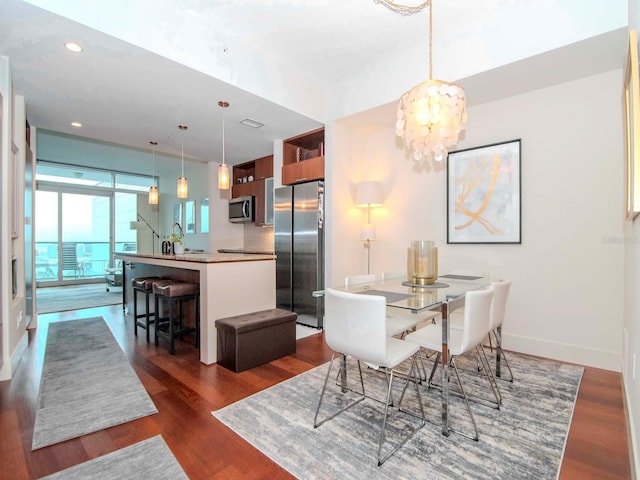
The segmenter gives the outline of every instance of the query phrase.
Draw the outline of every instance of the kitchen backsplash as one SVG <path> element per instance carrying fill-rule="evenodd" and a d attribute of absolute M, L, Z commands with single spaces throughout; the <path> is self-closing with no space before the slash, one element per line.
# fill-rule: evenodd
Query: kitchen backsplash
<path fill-rule="evenodd" d="M 257 226 L 253 223 L 246 223 L 244 226 L 244 248 L 250 250 L 255 250 L 274 251 L 274 231 L 273 227 L 265 227 Z"/>

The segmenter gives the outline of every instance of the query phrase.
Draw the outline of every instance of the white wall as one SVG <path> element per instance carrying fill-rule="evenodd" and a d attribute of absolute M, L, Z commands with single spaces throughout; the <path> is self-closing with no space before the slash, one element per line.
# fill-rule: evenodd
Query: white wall
<path fill-rule="evenodd" d="M 633 453 L 636 478 L 640 478 L 640 297 L 638 293 L 640 289 L 640 216 L 633 223 L 625 221 L 623 242 L 625 254 L 624 303 L 623 364 L 622 369 L 624 390 L 629 423 L 630 449 Z M 629 20 L 630 28 L 640 29 L 640 0 L 629 0 Z M 633 373 L 635 363 L 635 378 Z"/>
<path fill-rule="evenodd" d="M 433 77 L 450 81 L 456 81 L 484 72 L 626 26 L 627 22 L 627 0 L 593 0 L 586 2 L 579 0 L 541 0 L 526 2 L 519 0 L 502 0 L 498 2 L 482 2 L 461 0 L 452 2 L 453 6 L 443 7 L 438 1 L 433 8 Z M 388 102 L 395 102 L 400 95 L 428 78 L 428 42 L 426 38 L 423 42 L 404 44 L 400 38 L 396 43 L 397 47 L 389 54 L 382 52 L 358 75 L 339 79 L 326 93 L 328 118 L 339 118 Z M 415 28 L 410 22 L 412 18 L 391 15 L 388 20 L 405 24 L 409 28 Z M 419 15 L 423 20 L 427 36 L 426 24 L 428 16 L 426 12 Z M 545 27 L 546 35 L 540 35 L 540 25 Z M 458 26 L 466 21 L 466 28 L 461 31 Z M 549 71 L 542 78 L 552 76 L 556 73 Z"/>
<path fill-rule="evenodd" d="M 183 242 L 186 248 L 208 250 L 209 236 L 201 233 L 200 207 L 202 199 L 209 196 L 209 166 L 192 162 L 185 162 L 184 174 L 188 182 L 188 199 L 177 199 L 177 179 L 181 172 L 177 169 L 174 175 L 165 175 L 160 178 L 159 185 L 159 207 L 160 223 L 158 232 L 162 241 L 162 236 L 171 234 L 171 228 L 174 223 L 173 211 L 175 205 L 182 204 L 183 219 L 181 226 L 186 233 L 185 212 L 186 203 L 191 201 L 195 202 L 196 212 L 196 234 L 184 234 Z M 156 252 L 161 251 L 156 247 Z"/>
<path fill-rule="evenodd" d="M 625 398 L 630 429 L 630 448 L 634 456 L 636 476 L 640 475 L 640 351 L 640 297 L 638 293 L 640 289 L 640 216 L 633 222 L 625 222 L 624 236 L 620 238 L 625 250 L 624 262 L 625 266 L 624 289 L 623 357 L 622 368 Z"/>
<path fill-rule="evenodd" d="M 13 178 L 24 178 L 23 169 L 26 147 L 25 110 L 24 97 L 14 95 L 10 62 L 6 57 L 0 56 L 0 92 L 3 98 L 1 115 L 2 119 L 0 159 L 1 159 L 0 180 L 0 283 L 2 287 L 0 295 L 0 315 L 2 319 L 2 366 L 0 370 L 0 380 L 10 379 L 19 359 L 22 351 L 26 346 L 26 324 L 24 270 L 24 217 L 19 208 L 14 212 L 14 196 L 22 199 L 25 187 Z M 12 257 L 17 259 L 17 268 L 18 290 L 16 296 L 12 295 Z M 11 237 L 14 230 L 17 234 L 16 238 Z"/>
<path fill-rule="evenodd" d="M 243 246 L 244 227 L 240 224 L 233 224 L 228 221 L 228 200 L 231 195 L 231 189 L 227 190 L 219 190 L 217 184 L 217 178 L 218 164 L 214 163 L 210 163 L 208 168 L 209 182 L 210 216 L 209 251 L 215 252 L 220 248 L 237 248 Z"/>
<path fill-rule="evenodd" d="M 9 168 L 10 144 L 10 129 L 9 124 L 11 99 L 11 78 L 9 61 L 5 56 L 0 56 L 0 94 L 2 101 L 0 108 L 0 285 L 10 285 L 10 252 L 10 235 L 8 234 L 10 205 L 9 198 L 9 182 L 10 172 Z M 10 377 L 10 351 L 8 326 L 9 318 L 9 302 L 11 298 L 11 290 L 7 288 L 0 288 L 0 314 L 2 333 L 2 364 L 0 368 L 0 381 Z"/>
<path fill-rule="evenodd" d="M 440 247 L 440 260 L 489 270 L 493 277 L 508 276 L 514 280 L 504 329 L 505 347 L 517 351 L 619 371 L 622 351 L 623 245 L 608 240 L 622 237 L 623 165 L 622 109 L 620 98 L 622 72 L 618 70 L 482 105 L 469 109 L 466 136 L 458 145 L 459 149 L 522 138 L 522 245 L 446 245 L 446 190 L 444 164 L 435 170 L 425 170 L 406 158 L 396 142 L 392 121 L 383 126 L 367 126 L 365 118 L 356 123 L 348 119 L 334 124 L 330 182 L 331 191 L 328 284 L 337 285 L 348 274 L 362 273 L 366 268 L 365 252 L 359 240 L 359 231 L 367 213 L 353 205 L 354 185 L 361 180 L 381 180 L 387 197 L 383 207 L 374 209 L 372 215 L 378 238 L 372 247 L 372 272 L 402 269 L 406 263 L 406 248 L 413 239 L 433 239 Z"/>

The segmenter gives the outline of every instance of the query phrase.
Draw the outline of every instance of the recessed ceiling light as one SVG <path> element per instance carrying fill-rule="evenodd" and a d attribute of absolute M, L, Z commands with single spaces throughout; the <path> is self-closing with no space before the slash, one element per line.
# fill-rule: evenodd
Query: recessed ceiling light
<path fill-rule="evenodd" d="M 78 44 L 74 42 L 67 42 L 66 41 L 65 46 L 69 51 L 76 53 L 80 53 L 83 50 L 81 46 Z"/>
<path fill-rule="evenodd" d="M 249 118 L 245 118 L 239 122 L 242 124 L 253 128 L 259 128 L 265 125 L 265 124 Z"/>
<path fill-rule="evenodd" d="M 79 128 L 80 127 L 82 127 L 82 124 L 79 122 L 71 122 L 71 126 Z"/>

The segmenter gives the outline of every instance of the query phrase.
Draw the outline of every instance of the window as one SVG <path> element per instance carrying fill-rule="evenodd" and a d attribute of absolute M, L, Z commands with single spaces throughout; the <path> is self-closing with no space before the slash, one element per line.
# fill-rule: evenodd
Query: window
<path fill-rule="evenodd" d="M 36 167 L 36 182 L 58 183 L 86 187 L 104 188 L 133 191 L 138 192 L 146 192 L 150 186 L 154 185 L 154 178 L 150 176 L 104 170 L 87 167 L 63 164 L 59 163 L 43 161 L 38 161 Z"/>

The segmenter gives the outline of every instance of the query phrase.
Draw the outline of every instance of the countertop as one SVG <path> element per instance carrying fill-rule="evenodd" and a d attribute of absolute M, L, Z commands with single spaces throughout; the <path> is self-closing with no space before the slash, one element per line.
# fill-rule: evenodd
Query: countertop
<path fill-rule="evenodd" d="M 273 255 L 276 253 L 272 251 L 258 250 L 253 249 L 235 248 L 231 248 L 229 249 L 218 249 L 218 253 L 246 254 Z"/>
<path fill-rule="evenodd" d="M 233 253 L 188 253 L 180 255 L 145 254 L 141 253 L 116 252 L 115 256 L 122 258 L 138 259 L 145 258 L 201 263 L 215 263 L 238 262 L 273 260 L 276 258 L 274 254 L 255 254 Z"/>

